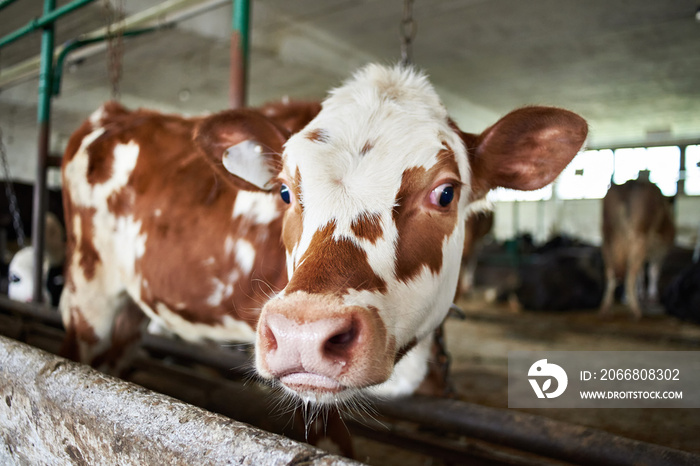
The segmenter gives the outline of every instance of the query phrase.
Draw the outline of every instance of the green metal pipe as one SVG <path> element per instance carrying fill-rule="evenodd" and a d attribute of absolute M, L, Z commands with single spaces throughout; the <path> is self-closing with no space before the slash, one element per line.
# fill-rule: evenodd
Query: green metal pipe
<path fill-rule="evenodd" d="M 1 1 L 0 2 L 0 10 L 1 10 L 18 0 L 3 0 Z"/>
<path fill-rule="evenodd" d="M 247 89 L 248 85 L 249 51 L 250 0 L 233 0 L 233 6 L 232 11 L 233 15 L 232 22 L 231 50 L 230 99 L 230 107 L 237 108 L 246 106 Z"/>
<path fill-rule="evenodd" d="M 93 44 L 106 41 L 110 38 L 110 35 L 102 35 L 100 36 L 84 39 L 74 39 L 64 43 L 63 47 L 57 56 L 55 64 L 53 68 L 52 93 L 53 96 L 59 96 L 61 87 L 64 64 L 68 54 L 80 48 Z M 174 27 L 174 24 L 167 24 L 153 27 L 126 31 L 121 34 L 124 37 L 136 36 L 157 31 L 167 28 Z"/>
<path fill-rule="evenodd" d="M 238 33 L 241 37 L 240 44 L 244 60 L 247 63 L 249 56 L 249 33 L 250 11 L 250 0 L 234 0 L 233 9 L 233 22 L 232 26 L 234 33 Z"/>
<path fill-rule="evenodd" d="M 54 28 L 52 23 L 46 25 L 42 33 L 41 54 L 41 63 L 39 81 L 39 98 L 38 121 L 40 124 L 49 119 L 50 114 L 52 72 L 54 46 Z M 45 9 L 51 9 L 55 4 L 55 0 L 45 0 Z"/>
<path fill-rule="evenodd" d="M 61 17 L 75 10 L 95 1 L 96 0 L 76 0 L 72 2 L 49 12 L 44 11 L 43 16 L 34 19 L 25 26 L 7 35 L 0 39 L 0 48 L 28 34 L 51 24 Z M 8 5 L 15 0 L 4 0 Z"/>
<path fill-rule="evenodd" d="M 46 176 L 48 162 L 50 139 L 50 118 L 52 91 L 51 83 L 54 47 L 54 26 L 52 20 L 43 27 L 41 47 L 41 64 L 39 84 L 38 115 L 39 130 L 37 163 L 33 197 L 32 242 L 34 249 L 34 279 L 33 302 L 40 304 L 43 300 L 42 286 L 44 282 L 43 265 L 45 238 L 45 215 L 47 199 Z M 44 0 L 44 17 L 51 15 L 55 7 L 56 0 Z"/>

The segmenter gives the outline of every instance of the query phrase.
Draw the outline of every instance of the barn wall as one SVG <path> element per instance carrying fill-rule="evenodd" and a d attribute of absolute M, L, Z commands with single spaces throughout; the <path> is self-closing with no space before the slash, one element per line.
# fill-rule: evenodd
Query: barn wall
<path fill-rule="evenodd" d="M 0 464 L 9 464 L 280 464 L 349 465 L 358 463 L 328 454 L 309 446 L 246 425 L 97 372 L 83 365 L 74 363 L 5 337 L 0 337 Z"/>
<path fill-rule="evenodd" d="M 494 235 L 500 241 L 511 238 L 519 232 L 531 232 L 536 241 L 544 242 L 557 232 L 581 238 L 594 244 L 600 244 L 601 236 L 602 200 L 553 200 L 530 202 L 495 202 L 494 207 L 495 214 Z M 695 243 L 700 223 L 700 196 L 678 196 L 676 199 L 675 212 L 677 231 L 676 243 L 681 246 L 692 248 Z"/>
<path fill-rule="evenodd" d="M 527 232 L 532 234 L 536 241 L 543 242 L 558 233 L 574 236 L 598 244 L 600 244 L 601 200 L 548 200 L 546 201 L 511 202 L 498 202 L 494 203 L 495 219 L 494 234 L 498 240 L 508 239 L 519 233 Z"/>
<path fill-rule="evenodd" d="M 37 133 L 22 127 L 14 128 L 0 121 L 2 125 L 3 139 L 12 176 L 16 180 L 33 183 L 35 177 L 37 145 Z"/>
<path fill-rule="evenodd" d="M 38 141 L 37 143 L 38 134 L 35 128 L 29 130 L 25 127 L 13 127 L 12 123 L 3 122 L 0 117 L 0 127 L 3 133 L 3 142 L 5 146 L 11 173 L 13 180 L 20 181 L 33 184 L 36 177 L 37 153 Z M 47 183 L 49 187 L 60 187 L 60 170 L 56 168 L 54 169 L 49 169 L 47 175 Z M 4 177 L 4 172 L 0 172 L 0 176 Z"/>
<path fill-rule="evenodd" d="M 684 246 L 692 248 L 697 240 L 698 233 L 700 225 L 700 196 L 679 196 L 676 200 L 675 208 L 676 212 L 677 242 Z"/>

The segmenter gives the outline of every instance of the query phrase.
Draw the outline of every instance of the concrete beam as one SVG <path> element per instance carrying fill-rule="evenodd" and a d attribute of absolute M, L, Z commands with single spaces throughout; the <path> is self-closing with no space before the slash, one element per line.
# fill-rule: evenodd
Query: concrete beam
<path fill-rule="evenodd" d="M 74 363 L 8 338 L 0 337 L 0 464 L 10 464 L 251 464 L 356 465 L 360 463 L 326 453 L 311 446 L 269 433 L 95 371 L 86 366 Z"/>

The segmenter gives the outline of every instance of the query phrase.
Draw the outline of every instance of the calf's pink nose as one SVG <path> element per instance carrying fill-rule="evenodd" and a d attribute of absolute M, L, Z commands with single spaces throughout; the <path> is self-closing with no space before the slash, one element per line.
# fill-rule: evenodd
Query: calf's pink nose
<path fill-rule="evenodd" d="M 362 326 L 359 318 L 352 314 L 299 323 L 280 314 L 267 314 L 259 333 L 266 352 L 265 357 L 268 368 L 271 374 L 284 380 L 285 376 L 302 373 L 317 375 L 334 379 L 350 368 L 352 354 L 362 338 Z M 299 377 L 293 377 L 289 380 L 295 380 Z"/>

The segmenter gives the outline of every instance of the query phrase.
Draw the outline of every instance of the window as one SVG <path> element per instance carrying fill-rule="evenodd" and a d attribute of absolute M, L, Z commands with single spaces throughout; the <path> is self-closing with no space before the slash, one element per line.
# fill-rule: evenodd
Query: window
<path fill-rule="evenodd" d="M 680 148 L 676 146 L 667 146 L 665 147 L 641 148 L 628 148 L 616 150 L 614 156 L 614 166 L 615 170 L 613 180 L 615 184 L 622 184 L 629 180 L 638 178 L 640 171 L 649 170 L 649 180 L 657 185 L 665 196 L 674 196 L 677 191 L 677 184 L 680 167 Z"/>
<path fill-rule="evenodd" d="M 555 192 L 557 198 L 566 200 L 579 199 L 602 199 L 607 192 L 611 181 L 616 184 L 624 184 L 627 180 L 637 179 L 641 172 L 647 172 L 650 181 L 656 184 L 665 196 L 672 196 L 676 195 L 680 169 L 680 148 L 676 146 L 646 147 L 616 149 L 592 150 L 580 152 L 564 170 L 554 183 L 554 192 L 551 185 L 538 190 L 526 192 L 499 188 L 490 192 L 487 198 L 491 201 L 537 201 L 550 199 Z M 687 146 L 685 168 L 686 172 L 685 193 L 691 195 L 700 195 L 700 145 Z"/>
<path fill-rule="evenodd" d="M 552 197 L 552 186 L 548 185 L 540 189 L 532 191 L 521 191 L 502 188 L 498 188 L 493 190 L 488 193 L 487 198 L 488 200 L 493 202 L 500 201 L 534 201 L 547 200 Z"/>
<path fill-rule="evenodd" d="M 686 147 L 685 160 L 685 194 L 690 195 L 700 195 L 700 144 Z"/>
<path fill-rule="evenodd" d="M 613 150 L 589 150 L 578 154 L 557 179 L 555 186 L 557 197 L 561 199 L 600 199 L 604 197 L 609 187 L 614 167 Z"/>

